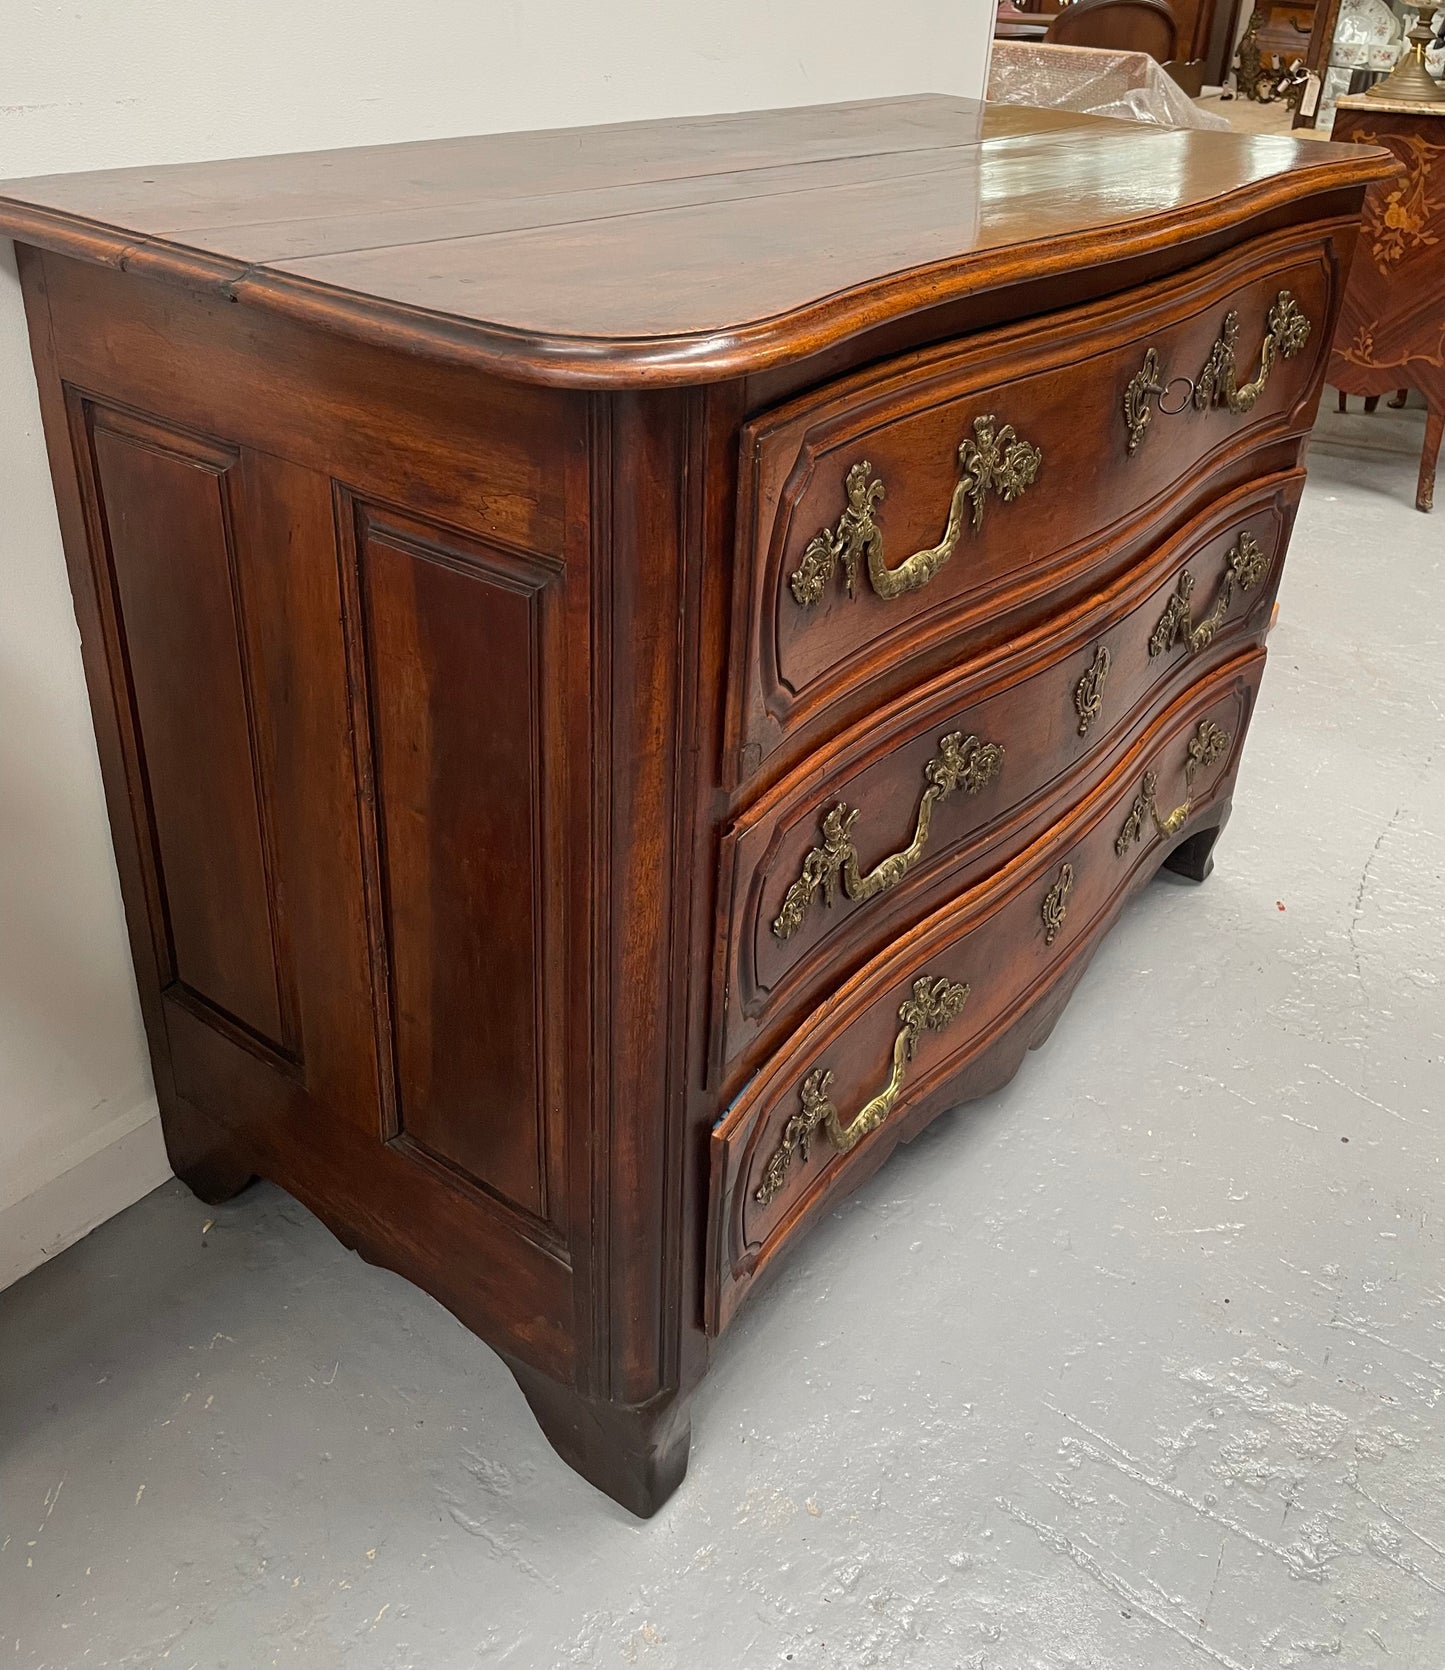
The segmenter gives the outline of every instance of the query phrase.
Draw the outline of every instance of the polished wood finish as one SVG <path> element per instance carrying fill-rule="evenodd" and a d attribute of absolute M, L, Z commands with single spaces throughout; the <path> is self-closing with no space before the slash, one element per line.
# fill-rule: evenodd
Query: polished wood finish
<path fill-rule="evenodd" d="M 18 240 L 179 282 L 247 308 L 532 381 L 585 387 L 686 386 L 790 363 L 846 340 L 854 357 L 870 328 L 905 314 L 926 330 L 933 310 L 956 305 L 947 321 L 1018 313 L 983 301 L 990 289 L 1068 273 L 1071 293 L 1117 290 L 1126 261 L 1173 271 L 1257 228 L 1263 216 L 1310 217 L 1303 204 L 1336 188 L 1351 197 L 1361 169 L 1347 154 L 1237 133 L 1177 134 L 1073 115 L 925 96 L 788 111 L 507 135 L 42 178 L 0 186 L 0 218 Z M 1087 167 L 1065 166 L 1085 149 Z"/>
<path fill-rule="evenodd" d="M 1204 63 L 1209 52 L 1217 0 L 1166 0 L 1176 23 L 1176 45 L 1171 57 L 1181 64 L 1198 64 L 1202 84 Z"/>
<path fill-rule="evenodd" d="M 0 229 L 16 234 L 53 472 L 166 1139 L 177 1172 L 212 1201 L 264 1174 L 294 1192 L 350 1245 L 418 1282 L 503 1353 L 558 1452 L 633 1512 L 651 1513 L 684 1473 L 690 1393 L 741 1294 L 806 1222 L 937 1110 L 1001 1082 L 1051 1023 L 1124 895 L 1163 863 L 1202 876 L 1227 806 L 1360 200 L 1386 164 L 1372 152 L 1217 134 L 1159 134 L 1081 118 L 923 99 L 61 178 L 0 187 Z M 805 611 L 788 584 L 803 541 L 838 519 L 844 474 L 864 452 L 886 476 L 888 562 L 939 538 L 965 440 L 988 413 L 1041 450 L 1025 492 L 997 493 L 928 586 L 892 599 L 834 589 Z M 998 731 L 1004 769 L 979 793 L 947 801 L 922 859 L 897 888 L 816 914 L 785 946 L 768 926 L 828 799 L 850 797 L 877 852 L 907 840 L 928 755 L 949 728 Z M 828 1065 L 842 1102 L 878 1086 L 903 996 L 937 961 L 974 990 L 948 1031 L 923 1034 L 890 1118 L 836 1163 L 815 1148 L 760 1217 L 754 1165 L 796 1105 L 799 1074 Z M 1237 310 L 1241 378 L 1254 374 L 1268 307 L 1288 287 L 1313 322 L 1249 410 L 1156 411 L 1131 455 L 1123 397 L 1150 348 L 1187 380 Z M 1181 749 L 1205 718 L 1230 732 L 1190 790 L 1188 816 L 1116 856 L 1116 824 L 1153 770 L 1163 812 L 1179 793 Z M 1246 531 L 1260 561 L 1202 634 L 1155 631 L 1188 575 L 1204 621 Z M 1104 645 L 1114 669 L 1087 727 L 1075 692 Z"/>
<path fill-rule="evenodd" d="M 1421 511 L 1431 511 L 1438 457 L 1445 420 L 1445 170 L 1445 106 L 1412 111 L 1362 96 L 1340 101 L 1331 135 L 1350 142 L 1386 147 L 1398 160 L 1400 171 L 1393 179 L 1373 185 L 1367 194 L 1364 218 L 1328 363 L 1328 380 L 1341 392 L 1365 395 L 1368 401 L 1390 391 L 1416 389 L 1424 398 L 1428 412 L 1415 502 Z"/>

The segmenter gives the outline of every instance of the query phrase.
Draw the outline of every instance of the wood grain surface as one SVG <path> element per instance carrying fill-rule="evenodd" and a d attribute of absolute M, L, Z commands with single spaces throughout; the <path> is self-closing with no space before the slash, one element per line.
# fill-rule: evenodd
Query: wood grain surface
<path fill-rule="evenodd" d="M 931 95 L 839 105 L 38 178 L 0 185 L 0 233 L 139 270 L 158 270 L 227 295 L 377 336 L 423 319 L 448 322 L 448 335 L 508 375 L 609 386 L 638 381 L 687 382 L 758 368 L 861 330 L 880 307 L 912 312 L 1028 272 L 1067 270 L 1107 238 L 1111 258 L 1176 244 L 1321 191 L 1381 177 L 1379 158 L 1281 137 L 1178 131 Z"/>

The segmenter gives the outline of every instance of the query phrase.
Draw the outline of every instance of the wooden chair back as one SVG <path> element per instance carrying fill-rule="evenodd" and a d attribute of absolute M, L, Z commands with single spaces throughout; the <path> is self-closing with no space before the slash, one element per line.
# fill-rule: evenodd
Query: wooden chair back
<path fill-rule="evenodd" d="M 1050 24 L 1044 38 L 1047 43 L 1143 52 L 1162 64 L 1175 59 L 1178 33 L 1176 17 L 1166 0 L 1078 0 L 1066 7 Z"/>

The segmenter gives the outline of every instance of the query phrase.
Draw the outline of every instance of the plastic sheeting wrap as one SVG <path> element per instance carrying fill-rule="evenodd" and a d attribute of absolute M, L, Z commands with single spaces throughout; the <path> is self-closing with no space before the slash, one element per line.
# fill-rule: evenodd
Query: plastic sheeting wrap
<path fill-rule="evenodd" d="M 1230 124 L 1221 117 L 1199 108 L 1153 59 L 1142 53 L 1001 40 L 995 40 L 987 96 L 990 101 L 1058 109 L 1140 122 L 1164 127 L 1227 130 Z"/>

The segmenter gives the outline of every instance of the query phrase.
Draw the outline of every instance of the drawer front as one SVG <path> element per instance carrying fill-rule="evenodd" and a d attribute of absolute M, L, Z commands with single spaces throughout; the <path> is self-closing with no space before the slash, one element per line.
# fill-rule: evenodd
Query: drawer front
<path fill-rule="evenodd" d="M 1023 631 L 1046 610 L 1116 574 L 1196 497 L 1206 477 L 1270 442 L 1304 434 L 1313 420 L 1339 285 L 1334 241 L 1317 228 L 1262 240 L 1176 278 L 1100 303 L 922 352 L 810 393 L 745 425 L 741 453 L 738 565 L 746 580 L 733 649 L 728 751 L 736 782 L 745 782 L 781 749 L 780 767 L 870 705 L 959 659 L 960 652 Z"/>
<path fill-rule="evenodd" d="M 1076 797 L 1111 764 L 1146 704 L 1266 625 L 1304 476 L 1297 470 L 1235 492 L 1187 525 L 1143 566 L 1059 621 L 934 683 L 859 725 L 831 746 L 821 768 L 811 757 L 740 817 L 725 834 L 721 855 L 726 969 L 713 1058 L 722 1083 L 746 1046 L 880 946 L 882 939 L 1026 844 L 1051 815 L 1066 777 Z"/>
<path fill-rule="evenodd" d="M 840 1190 L 855 1183 L 933 1112 L 1003 1083 L 1051 1015 L 1050 1001 L 1067 991 L 1133 882 L 1145 879 L 1179 836 L 1195 828 L 1231 784 L 1265 653 L 1253 648 L 1183 695 L 1075 810 L 1003 869 L 920 924 L 854 976 L 812 1014 L 730 1107 L 711 1137 L 707 1322 L 718 1333 L 761 1268 Z"/>

